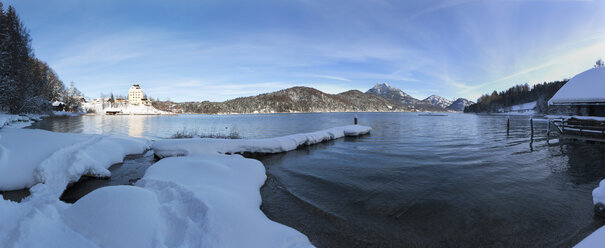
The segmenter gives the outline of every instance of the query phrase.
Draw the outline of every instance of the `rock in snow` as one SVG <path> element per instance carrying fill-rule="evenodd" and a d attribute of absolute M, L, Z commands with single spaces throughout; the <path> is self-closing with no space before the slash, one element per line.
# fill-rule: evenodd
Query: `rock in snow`
<path fill-rule="evenodd" d="M 84 174 L 108 175 L 107 167 L 113 163 L 118 162 L 127 154 L 143 152 L 149 145 L 145 140 L 94 135 L 54 133 L 38 130 L 24 130 L 12 129 L 1 132 L 0 143 L 0 181 L 4 189 L 17 188 L 33 185 L 29 190 L 33 193 L 20 203 L 0 199 L 0 243 L 4 247 L 312 247 L 307 237 L 298 231 L 270 220 L 260 210 L 261 198 L 259 190 L 266 178 L 264 166 L 257 160 L 247 159 L 239 155 L 224 155 L 219 153 L 250 152 L 278 152 L 291 150 L 303 144 L 312 144 L 349 135 L 367 134 L 372 128 L 361 126 L 348 126 L 311 133 L 293 135 L 271 139 L 239 140 L 192 139 L 159 141 L 153 146 L 164 156 L 183 155 L 188 156 L 165 158 L 148 168 L 143 178 L 134 186 L 114 186 L 97 189 L 73 204 L 63 203 L 59 198 L 66 185 Z M 18 175 L 12 179 L 7 175 Z"/>

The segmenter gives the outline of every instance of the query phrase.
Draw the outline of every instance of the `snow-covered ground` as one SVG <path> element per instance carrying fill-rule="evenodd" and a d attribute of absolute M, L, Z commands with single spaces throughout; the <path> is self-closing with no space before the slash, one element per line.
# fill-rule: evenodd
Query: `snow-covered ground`
<path fill-rule="evenodd" d="M 599 203 L 605 204 L 605 179 L 601 181 L 598 187 L 594 189 L 592 193 L 593 195 L 593 201 L 594 205 L 598 204 Z"/>
<path fill-rule="evenodd" d="M 590 236 L 587 237 L 575 246 L 573 247 L 578 248 L 601 248 L 605 246 L 605 227 L 600 227 L 597 231 L 593 232 Z"/>
<path fill-rule="evenodd" d="M 594 232 L 575 246 L 577 248 L 599 248 L 605 246 L 605 227 L 601 227 L 601 228 Z M 602 180 L 597 188 L 594 189 L 592 193 L 593 197 L 593 202 L 596 206 L 598 203 L 605 204 L 605 180 Z"/>
<path fill-rule="evenodd" d="M 372 128 L 359 125 L 352 125 L 348 126 L 338 127 L 316 132 L 290 135 L 281 137 L 262 139 L 220 139 L 202 138 L 180 139 L 172 139 L 160 140 L 153 143 L 153 149 L 158 157 L 162 157 L 191 155 L 209 154 L 242 153 L 246 152 L 257 153 L 277 153 L 293 150 L 302 145 L 307 145 L 314 144 L 329 140 L 341 138 L 345 136 L 356 136 L 369 133 Z"/>
<path fill-rule="evenodd" d="M 81 175 L 109 176 L 108 166 L 121 161 L 126 154 L 141 153 L 149 147 L 149 142 L 141 139 L 82 134 L 54 133 L 41 130 L 17 129 L 10 128 L 0 131 L 0 189 L 7 190 L 30 187 L 31 195 L 19 203 L 0 199 L 0 243 L 4 247 L 312 247 L 307 237 L 298 231 L 270 220 L 260 210 L 261 199 L 260 189 L 266 178 L 264 167 L 259 161 L 245 158 L 239 155 L 225 155 L 220 153 L 251 152 L 278 152 L 291 150 L 303 144 L 312 144 L 327 140 L 368 133 L 372 128 L 361 126 L 346 126 L 315 132 L 268 139 L 242 140 L 183 139 L 179 140 L 157 141 L 153 146 L 163 157 L 177 155 L 187 156 L 166 158 L 149 167 L 142 179 L 133 186 L 114 186 L 97 189 L 73 204 L 64 203 L 58 199 L 69 182 L 77 181 Z"/>
<path fill-rule="evenodd" d="M 73 204 L 68 204 L 44 195 L 35 195 L 19 203 L 4 200 L 0 202 L 0 243 L 5 247 L 312 247 L 306 236 L 293 229 L 270 220 L 259 209 L 261 201 L 259 189 L 265 180 L 264 166 L 258 161 L 244 158 L 238 155 L 207 155 L 202 157 L 180 157 L 163 159 L 149 168 L 143 178 L 134 186 L 114 186 L 101 188 L 90 193 Z"/>
<path fill-rule="evenodd" d="M 60 195 L 68 184 L 78 180 L 81 175 L 93 175 L 103 177 L 111 175 L 107 168 L 113 164 L 121 162 L 126 154 L 132 154 L 141 153 L 150 147 L 149 141 L 141 139 L 105 136 L 101 135 L 62 133 L 56 133 L 42 130 L 30 129 L 10 129 L 1 131 L 0 144 L 0 190 L 14 190 L 28 188 L 36 184 L 43 183 L 53 191 Z"/>
<path fill-rule="evenodd" d="M 169 112 L 163 111 L 157 109 L 152 106 L 138 105 L 134 105 L 118 103 L 114 104 L 106 103 L 83 103 L 82 108 L 87 112 L 93 112 L 97 114 L 105 114 L 108 110 L 121 112 L 121 114 L 134 115 L 153 115 L 170 114 L 174 114 Z"/>
<path fill-rule="evenodd" d="M 510 107 L 499 109 L 499 114 L 516 115 L 534 115 L 535 113 L 536 101 L 527 103 L 524 104 L 514 105 Z"/>
<path fill-rule="evenodd" d="M 33 121 L 41 120 L 42 115 L 37 114 L 17 115 L 8 114 L 3 112 L 0 112 L 0 130 L 4 127 L 18 128 L 22 128 L 31 125 Z"/>

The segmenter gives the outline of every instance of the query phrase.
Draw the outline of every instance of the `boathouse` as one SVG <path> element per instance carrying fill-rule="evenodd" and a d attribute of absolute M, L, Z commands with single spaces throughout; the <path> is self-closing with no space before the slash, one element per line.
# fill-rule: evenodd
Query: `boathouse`
<path fill-rule="evenodd" d="M 605 142 L 605 67 L 597 67 L 578 74 L 568 81 L 547 103 L 551 106 L 563 106 L 568 110 L 566 115 L 550 119 L 552 126 L 556 127 L 556 131 L 564 138 L 568 138 L 592 141 Z"/>

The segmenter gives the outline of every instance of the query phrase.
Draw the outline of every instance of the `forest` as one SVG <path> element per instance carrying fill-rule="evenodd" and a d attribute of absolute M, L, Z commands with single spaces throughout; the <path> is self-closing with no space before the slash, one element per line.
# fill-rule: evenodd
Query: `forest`
<path fill-rule="evenodd" d="M 549 108 L 548 104 L 548 100 L 554 96 L 559 89 L 569 81 L 568 79 L 557 81 L 549 82 L 533 85 L 530 90 L 528 83 L 514 86 L 505 91 L 498 92 L 494 91 L 490 94 L 485 94 L 480 97 L 475 104 L 470 105 L 465 108 L 463 112 L 484 113 L 492 113 L 499 112 L 500 109 L 520 104 L 536 101 L 536 113 L 551 114 L 559 113 L 562 109 L 559 107 L 553 107 Z M 592 68 L 605 67 L 605 63 L 602 59 L 598 59 Z"/>
<path fill-rule="evenodd" d="M 499 112 L 499 109 L 530 102 L 537 101 L 536 110 L 539 113 L 548 113 L 548 108 L 547 101 L 569 80 L 560 80 L 562 81 L 546 82 L 535 85 L 531 87 L 527 84 L 516 85 L 504 91 L 499 92 L 494 91 L 490 94 L 485 94 L 477 99 L 477 103 L 470 105 L 465 108 L 464 112 L 485 113 L 492 113 Z"/>
<path fill-rule="evenodd" d="M 13 6 L 9 6 L 6 10 L 0 1 L 0 111 L 16 114 L 21 113 L 38 113 L 50 111 L 52 102 L 57 101 L 63 102 L 68 110 L 77 110 L 83 97 L 72 82 L 68 88 L 60 79 L 57 74 L 47 63 L 36 58 L 31 47 L 31 39 L 28 30 L 21 21 Z"/>

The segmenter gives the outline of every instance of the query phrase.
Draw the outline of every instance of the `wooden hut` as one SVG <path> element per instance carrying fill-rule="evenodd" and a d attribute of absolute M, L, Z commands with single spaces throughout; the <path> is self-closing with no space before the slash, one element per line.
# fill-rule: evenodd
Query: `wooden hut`
<path fill-rule="evenodd" d="M 568 110 L 567 115 L 551 118 L 549 127 L 554 126 L 556 132 L 564 138 L 568 138 L 591 141 L 605 142 L 605 67 L 599 67 L 588 70 L 577 75 L 571 79 L 549 100 L 548 104 L 554 106 L 565 106 Z"/>

